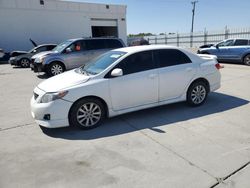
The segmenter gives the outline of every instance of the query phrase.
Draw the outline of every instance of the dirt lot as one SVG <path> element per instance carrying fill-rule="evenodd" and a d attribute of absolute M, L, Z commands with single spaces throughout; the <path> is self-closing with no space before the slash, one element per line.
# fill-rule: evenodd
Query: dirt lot
<path fill-rule="evenodd" d="M 46 77 L 32 73 L 29 69 L 13 68 L 8 64 L 0 66 L 0 187 L 84 187 L 164 187 L 196 187 L 200 188 L 219 187 L 249 187 L 250 181 L 250 100 L 250 67 L 227 63 L 222 71 L 222 86 L 220 90 L 210 94 L 208 100 L 203 106 L 196 108 L 190 108 L 184 103 L 174 104 L 127 114 L 107 120 L 104 125 L 96 129 L 88 131 L 82 131 L 71 128 L 55 129 L 43 132 L 39 126 L 35 124 L 30 114 L 29 103 L 34 87 Z"/>

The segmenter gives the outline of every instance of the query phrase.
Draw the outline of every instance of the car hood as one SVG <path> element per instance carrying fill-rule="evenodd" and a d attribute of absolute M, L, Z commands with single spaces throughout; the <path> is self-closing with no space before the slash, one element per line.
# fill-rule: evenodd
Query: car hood
<path fill-rule="evenodd" d="M 52 77 L 44 81 L 38 85 L 39 86 L 37 87 L 46 92 L 57 92 L 83 83 L 87 82 L 90 78 L 89 76 L 79 73 L 76 72 L 76 69 L 73 70 L 69 71 L 68 71 L 59 75 Z"/>
<path fill-rule="evenodd" d="M 57 52 L 49 51 L 43 51 L 45 52 L 41 52 L 36 54 L 32 56 L 32 59 L 35 59 L 40 57 L 45 56 L 56 53 Z"/>
<path fill-rule="evenodd" d="M 26 51 L 12 51 L 10 54 L 11 57 L 15 57 L 21 55 L 29 53 Z"/>

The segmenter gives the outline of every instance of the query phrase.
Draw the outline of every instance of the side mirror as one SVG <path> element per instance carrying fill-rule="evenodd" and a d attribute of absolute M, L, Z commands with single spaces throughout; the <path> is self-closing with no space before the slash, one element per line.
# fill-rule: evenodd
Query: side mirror
<path fill-rule="evenodd" d="M 36 53 L 37 51 L 38 50 L 33 50 L 32 54 L 33 53 Z"/>
<path fill-rule="evenodd" d="M 64 52 L 68 53 L 72 52 L 71 48 L 66 48 L 66 51 Z"/>
<path fill-rule="evenodd" d="M 214 46 L 218 49 L 219 47 L 218 43 L 217 45 Z"/>
<path fill-rule="evenodd" d="M 115 77 L 119 77 L 123 75 L 123 70 L 119 68 L 117 68 L 113 70 L 112 69 L 111 76 Z"/>

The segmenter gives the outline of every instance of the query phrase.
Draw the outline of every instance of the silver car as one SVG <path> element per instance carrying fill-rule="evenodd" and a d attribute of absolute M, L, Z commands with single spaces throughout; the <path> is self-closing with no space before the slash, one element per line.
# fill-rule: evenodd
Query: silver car
<path fill-rule="evenodd" d="M 51 51 L 40 53 L 32 57 L 31 69 L 35 72 L 46 72 L 49 76 L 53 76 L 61 73 L 67 70 L 73 69 L 81 66 L 85 64 L 90 60 L 112 49 L 124 47 L 125 45 L 121 39 L 113 38 L 82 38 L 78 39 L 71 39 L 64 42 L 60 44 Z"/>

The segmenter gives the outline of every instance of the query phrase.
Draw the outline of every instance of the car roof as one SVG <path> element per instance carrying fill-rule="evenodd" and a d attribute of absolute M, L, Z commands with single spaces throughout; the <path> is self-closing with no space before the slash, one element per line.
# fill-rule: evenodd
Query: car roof
<path fill-rule="evenodd" d="M 52 45 L 57 46 L 57 44 L 42 44 L 35 47 L 49 46 Z"/>
<path fill-rule="evenodd" d="M 133 46 L 131 47 L 119 48 L 112 51 L 120 51 L 129 53 L 133 53 L 137 52 L 150 50 L 165 49 L 181 49 L 181 48 L 173 46 L 165 45 L 144 45 L 140 46 Z"/>
<path fill-rule="evenodd" d="M 109 39 L 122 40 L 119 38 L 113 37 L 115 38 L 111 37 L 92 37 L 94 38 L 90 37 L 85 37 L 87 38 L 81 38 L 69 39 L 66 41 L 72 41 L 72 42 L 80 40 L 96 40 L 105 39 Z"/>

